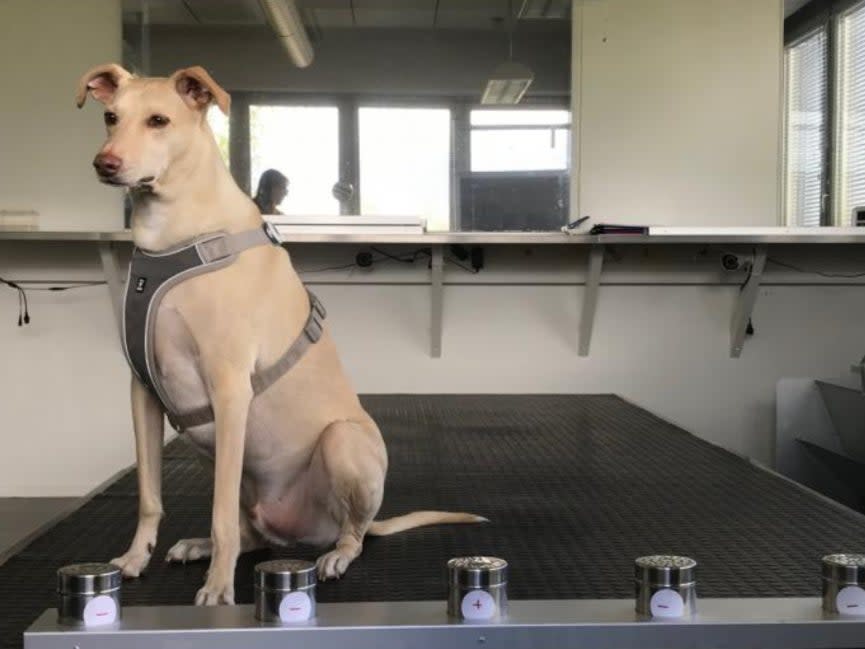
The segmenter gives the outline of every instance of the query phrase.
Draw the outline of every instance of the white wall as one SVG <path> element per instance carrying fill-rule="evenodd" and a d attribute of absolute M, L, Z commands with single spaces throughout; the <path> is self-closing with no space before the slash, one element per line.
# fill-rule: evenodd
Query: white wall
<path fill-rule="evenodd" d="M 0 3 L 0 85 L 3 89 L 0 125 L 0 209 L 34 209 L 40 213 L 40 226 L 52 229 L 122 228 L 122 203 L 119 196 L 94 183 L 90 161 L 98 148 L 105 131 L 93 105 L 86 111 L 77 111 L 74 104 L 76 82 L 90 66 L 121 59 L 120 0 L 7 0 Z"/>
<path fill-rule="evenodd" d="M 96 183 L 90 162 L 105 135 L 99 109 L 92 104 L 79 112 L 73 103 L 78 79 L 90 66 L 120 59 L 120 0 L 6 0 L 0 3 L 0 85 L 3 89 L 0 110 L 0 209 L 37 209 L 41 226 L 48 229 L 115 229 L 123 226 L 121 193 Z M 128 433 L 126 391 L 115 379 L 124 369 L 111 343 L 112 325 L 109 306 L 101 289 L 61 294 L 31 293 L 33 313 L 44 313 L 42 303 L 50 305 L 51 317 L 35 317 L 32 327 L 17 329 L 17 293 L 0 285 L 0 410 L 5 418 L 0 433 L 0 496 L 81 494 L 129 461 L 124 445 Z M 7 244 L 0 249 L 0 277 L 32 278 L 48 273 L 52 279 L 74 277 L 81 263 L 91 275 L 96 271 L 91 254 L 84 261 L 61 244 L 40 248 L 38 254 L 23 244 Z M 99 402 L 87 398 L 101 394 Z"/>
<path fill-rule="evenodd" d="M 68 496 L 85 494 L 122 468 L 134 462 L 129 407 L 129 375 L 119 344 L 106 287 L 101 286 L 57 293 L 30 291 L 31 325 L 18 328 L 18 293 L 0 285 L 0 434 L 0 496 Z M 4 243 L 0 247 L 0 277 L 37 280 L 101 279 L 95 245 Z"/>
<path fill-rule="evenodd" d="M 580 65 L 580 91 L 572 96 L 581 117 L 574 149 L 580 152 L 579 205 L 574 214 L 589 214 L 597 221 L 646 224 L 750 226 L 781 225 L 778 194 L 783 11 L 782 0 L 595 0 L 578 4 L 580 47 L 573 48 Z"/>

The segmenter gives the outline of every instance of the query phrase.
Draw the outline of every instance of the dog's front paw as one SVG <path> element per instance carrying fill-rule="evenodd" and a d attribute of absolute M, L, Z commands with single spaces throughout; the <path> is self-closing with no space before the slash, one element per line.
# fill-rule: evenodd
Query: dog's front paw
<path fill-rule="evenodd" d="M 232 605 L 235 603 L 234 598 L 234 588 L 233 583 L 225 581 L 221 583 L 217 579 L 212 579 L 209 573 L 206 583 L 198 592 L 194 603 L 198 606 Z"/>
<path fill-rule="evenodd" d="M 149 553 L 145 553 L 129 551 L 120 557 L 111 560 L 110 564 L 120 568 L 123 576 L 129 578 L 136 578 L 140 576 L 149 563 L 151 556 Z"/>
<path fill-rule="evenodd" d="M 353 558 L 340 550 L 336 549 L 318 558 L 316 564 L 318 575 L 321 580 L 340 578 L 346 571 Z"/>
<path fill-rule="evenodd" d="M 181 562 L 194 561 L 210 557 L 212 553 L 212 541 L 208 538 L 181 539 L 169 550 L 166 556 L 166 562 Z"/>

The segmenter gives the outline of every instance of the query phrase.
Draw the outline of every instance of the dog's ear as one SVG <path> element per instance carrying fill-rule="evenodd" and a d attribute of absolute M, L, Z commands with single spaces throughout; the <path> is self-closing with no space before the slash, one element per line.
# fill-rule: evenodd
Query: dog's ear
<path fill-rule="evenodd" d="M 89 93 L 96 100 L 106 104 L 110 101 L 119 87 L 134 76 L 118 64 L 111 63 L 95 66 L 86 72 L 79 81 L 76 96 L 76 104 L 79 109 L 83 106 Z"/>
<path fill-rule="evenodd" d="M 190 107 L 197 110 L 204 110 L 212 103 L 216 104 L 225 115 L 229 115 L 230 103 L 230 95 L 220 86 L 211 77 L 202 67 L 195 66 L 176 71 L 171 78 L 179 94 Z"/>

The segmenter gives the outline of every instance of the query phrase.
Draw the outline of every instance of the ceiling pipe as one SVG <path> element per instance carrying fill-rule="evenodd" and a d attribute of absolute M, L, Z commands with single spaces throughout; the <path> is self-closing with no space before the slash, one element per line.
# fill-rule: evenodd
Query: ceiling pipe
<path fill-rule="evenodd" d="M 149 76 L 151 72 L 151 43 L 150 4 L 149 0 L 141 0 L 141 11 L 140 34 L 141 41 L 140 50 L 140 59 L 141 73 L 146 76 Z"/>
<path fill-rule="evenodd" d="M 273 29 L 293 63 L 298 67 L 303 68 L 307 67 L 313 62 L 314 52 L 298 9 L 294 0 L 259 0 L 260 5 Z"/>

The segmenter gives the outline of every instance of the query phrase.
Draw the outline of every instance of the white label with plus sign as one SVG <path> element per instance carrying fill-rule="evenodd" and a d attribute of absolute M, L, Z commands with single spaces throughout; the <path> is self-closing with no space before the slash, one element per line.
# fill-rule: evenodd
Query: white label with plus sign
<path fill-rule="evenodd" d="M 466 594 L 463 599 L 461 605 L 461 611 L 464 619 L 469 620 L 488 620 L 494 617 L 496 613 L 496 604 L 492 596 L 487 592 L 483 590 L 473 590 Z"/>

